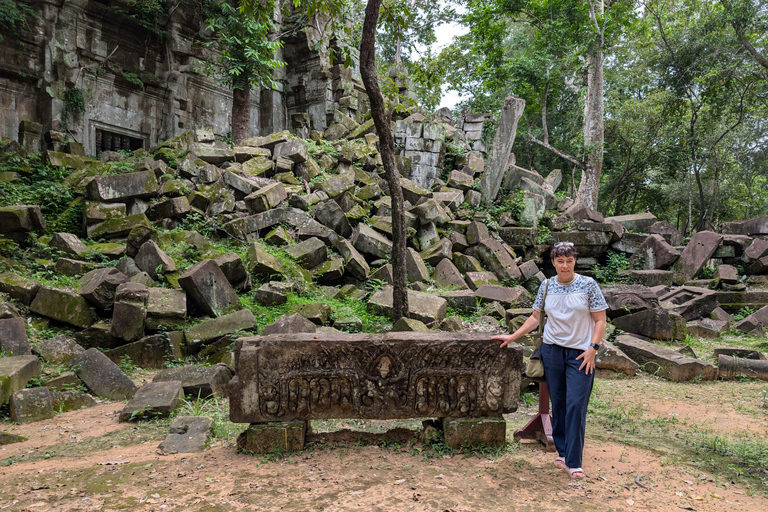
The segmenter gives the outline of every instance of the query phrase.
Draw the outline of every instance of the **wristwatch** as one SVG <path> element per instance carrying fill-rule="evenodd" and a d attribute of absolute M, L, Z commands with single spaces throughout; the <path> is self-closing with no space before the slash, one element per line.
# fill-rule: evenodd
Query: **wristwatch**
<path fill-rule="evenodd" d="M 597 352 L 599 349 L 600 344 L 599 346 L 599 344 L 591 343 L 590 346 L 591 347 L 595 349 Z"/>

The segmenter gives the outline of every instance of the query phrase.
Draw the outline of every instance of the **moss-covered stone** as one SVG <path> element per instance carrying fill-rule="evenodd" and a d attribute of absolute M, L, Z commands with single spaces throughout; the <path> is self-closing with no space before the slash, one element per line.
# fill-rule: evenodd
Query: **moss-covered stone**
<path fill-rule="evenodd" d="M 91 308 L 87 301 L 80 295 L 70 292 L 49 287 L 41 287 L 30 306 L 31 311 L 46 317 L 81 328 L 85 328 L 96 322 L 98 318 L 95 312 Z"/>

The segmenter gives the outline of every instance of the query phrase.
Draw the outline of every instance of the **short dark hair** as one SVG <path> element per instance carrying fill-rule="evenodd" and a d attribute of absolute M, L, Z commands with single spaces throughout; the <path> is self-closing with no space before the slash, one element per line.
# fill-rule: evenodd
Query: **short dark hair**
<path fill-rule="evenodd" d="M 563 241 L 563 242 L 556 242 L 550 252 L 550 259 L 554 260 L 558 257 L 570 257 L 577 258 L 578 252 L 575 246 L 572 242 Z"/>

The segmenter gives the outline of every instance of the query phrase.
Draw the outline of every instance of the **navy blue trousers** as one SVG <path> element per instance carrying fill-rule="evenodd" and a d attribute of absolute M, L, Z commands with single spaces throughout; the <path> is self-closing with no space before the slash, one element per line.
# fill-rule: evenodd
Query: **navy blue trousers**
<path fill-rule="evenodd" d="M 588 376 L 584 369 L 578 370 L 583 360 L 576 360 L 576 357 L 582 354 L 582 350 L 567 348 L 557 345 L 542 343 L 541 350 L 543 364 L 552 407 L 551 413 L 554 443 L 559 455 L 565 458 L 565 465 L 570 468 L 582 468 L 582 457 L 585 434 L 587 408 L 594 381 L 594 372 Z"/>

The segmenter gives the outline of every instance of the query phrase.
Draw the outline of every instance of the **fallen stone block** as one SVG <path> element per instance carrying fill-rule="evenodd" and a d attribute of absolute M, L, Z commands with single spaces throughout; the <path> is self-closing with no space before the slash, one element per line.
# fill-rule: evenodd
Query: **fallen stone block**
<path fill-rule="evenodd" d="M 768 330 L 768 306 L 764 306 L 740 321 L 736 322 L 733 327 L 743 332 L 749 333 L 756 329 Z"/>
<path fill-rule="evenodd" d="M 8 319 L 0 319 L 0 350 L 3 356 L 9 355 L 14 356 L 27 355 L 31 355 L 31 352 L 27 335 L 25 321 L 21 318 L 12 318 Z"/>
<path fill-rule="evenodd" d="M 746 349 L 738 347 L 736 348 L 718 348 L 714 349 L 714 354 L 716 357 L 722 354 L 727 356 L 747 359 L 758 360 L 767 360 L 764 354 L 756 350 Z"/>
<path fill-rule="evenodd" d="M 81 256 L 87 254 L 89 251 L 88 247 L 75 235 L 70 233 L 55 233 L 49 244 L 50 247 L 69 255 Z"/>
<path fill-rule="evenodd" d="M 448 238 L 443 238 L 438 241 L 420 253 L 422 260 L 426 263 L 434 267 L 436 267 L 443 259 L 451 259 L 453 252 L 453 247 L 451 242 Z"/>
<path fill-rule="evenodd" d="M 261 244 L 254 242 L 249 247 L 246 257 L 247 265 L 250 271 L 257 275 L 282 275 L 283 271 L 282 267 L 276 257 L 270 255 Z"/>
<path fill-rule="evenodd" d="M 176 265 L 173 259 L 168 256 L 153 240 L 149 240 L 140 246 L 138 254 L 134 258 L 135 262 L 139 269 L 148 273 L 153 280 L 157 280 L 160 274 L 164 274 L 176 271 Z"/>
<path fill-rule="evenodd" d="M 13 273 L 2 273 L 0 276 L 0 292 L 8 294 L 9 297 L 17 299 L 27 306 L 31 303 L 41 286 L 42 285 L 38 282 Z"/>
<path fill-rule="evenodd" d="M 491 285 L 500 286 L 501 283 L 495 274 L 488 272 L 481 272 L 467 271 L 465 275 L 466 282 L 471 290 L 475 290 L 486 285 Z"/>
<path fill-rule="evenodd" d="M 97 404 L 93 397 L 85 393 L 73 391 L 51 391 L 52 410 L 61 413 L 75 410 L 79 410 L 96 406 Z"/>
<path fill-rule="evenodd" d="M 156 369 L 163 368 L 166 363 L 182 360 L 184 356 L 182 348 L 184 340 L 184 334 L 180 331 L 173 331 L 144 337 L 139 340 L 108 350 L 105 354 L 109 359 L 118 364 L 126 358 L 133 364 L 144 369 Z"/>
<path fill-rule="evenodd" d="M 75 373 L 70 371 L 71 372 L 65 372 L 44 382 L 44 386 L 48 388 L 53 392 L 75 390 L 81 387 L 85 390 L 85 385 L 79 377 Z"/>
<path fill-rule="evenodd" d="M 149 220 L 145 213 L 138 213 L 124 217 L 111 219 L 98 224 L 92 225 L 87 227 L 87 233 L 88 237 L 94 239 L 109 238 L 120 238 L 128 236 L 136 228 L 151 230 L 151 225 Z"/>
<path fill-rule="evenodd" d="M 768 234 L 768 216 L 763 216 L 741 221 L 726 222 L 722 224 L 721 229 L 723 234 L 736 234 L 752 236 L 757 235 L 763 235 Z"/>
<path fill-rule="evenodd" d="M 10 444 L 23 442 L 27 440 L 27 438 L 22 436 L 17 435 L 5 432 L 0 432 L 0 446 L 2 446 Z"/>
<path fill-rule="evenodd" d="M 96 348 L 90 348 L 77 356 L 70 361 L 70 366 L 77 375 L 92 392 L 100 397 L 112 400 L 123 400 L 130 399 L 136 391 L 136 386 L 126 374 L 112 361 Z"/>
<path fill-rule="evenodd" d="M 604 340 L 600 343 L 600 347 L 595 357 L 595 365 L 598 370 L 606 370 L 617 373 L 621 373 L 630 376 L 634 376 L 639 368 L 639 365 L 622 351 L 610 342 Z"/>
<path fill-rule="evenodd" d="M 340 236 L 347 239 L 352 233 L 352 228 L 350 223 L 344 212 L 337 202 L 333 200 L 326 200 L 316 205 L 312 210 L 312 214 L 320 223 L 336 232 Z"/>
<path fill-rule="evenodd" d="M 115 294 L 118 286 L 128 281 L 129 277 L 111 266 L 110 268 L 101 268 L 93 270 L 87 273 L 77 281 L 77 285 L 78 293 L 83 297 L 98 311 L 103 313 L 112 308 L 115 298 Z"/>
<path fill-rule="evenodd" d="M 375 257 L 385 259 L 390 257 L 392 253 L 392 242 L 369 226 L 363 223 L 359 223 L 354 231 L 351 241 L 353 246 L 362 253 L 371 255 Z"/>
<path fill-rule="evenodd" d="M 310 303 L 308 304 L 304 304 L 296 305 L 290 308 L 287 314 L 292 314 L 296 313 L 311 321 L 316 325 L 321 326 L 327 323 L 331 313 L 331 309 L 329 305 L 325 303 Z"/>
<path fill-rule="evenodd" d="M 291 334 L 240 338 L 236 345 L 237 373 L 230 384 L 230 421 L 248 423 L 345 417 L 388 419 L 420 417 L 471 418 L 499 417 L 517 409 L 523 365 L 522 347 L 518 345 L 502 350 L 489 334 L 450 333 L 391 332 L 383 334 Z"/>
<path fill-rule="evenodd" d="M 717 292 L 704 288 L 689 286 L 684 286 L 675 289 L 666 294 L 659 297 L 659 302 L 660 306 L 668 310 L 679 314 L 689 321 L 709 316 L 712 311 L 720 305 L 717 296 Z"/>
<path fill-rule="evenodd" d="M 137 390 L 134 395 L 119 414 L 119 421 L 124 422 L 170 416 L 183 402 L 184 396 L 181 381 L 168 381 L 147 383 Z"/>
<path fill-rule="evenodd" d="M 636 313 L 645 310 L 659 307 L 659 300 L 656 294 L 651 290 L 635 285 L 612 285 L 602 287 L 602 291 L 608 305 L 607 316 L 612 319 L 629 314 Z"/>
<path fill-rule="evenodd" d="M 46 362 L 53 364 L 65 363 L 84 351 L 83 347 L 81 346 L 73 339 L 64 334 L 40 342 L 36 345 L 35 350 Z"/>
<path fill-rule="evenodd" d="M 684 382 L 696 379 L 705 380 L 715 380 L 718 375 L 718 368 L 712 364 L 690 357 L 683 355 L 678 352 L 658 346 L 644 339 L 635 336 L 622 334 L 616 337 L 614 344 L 641 366 L 645 372 L 653 374 L 657 373 L 662 377 L 677 382 Z"/>
<path fill-rule="evenodd" d="M 271 281 L 263 285 L 255 291 L 254 298 L 256 302 L 262 305 L 268 306 L 284 304 L 287 302 L 287 296 L 293 289 L 293 284 L 274 281 Z"/>
<path fill-rule="evenodd" d="M 409 312 L 408 316 L 428 324 L 442 321 L 445 317 L 447 306 L 447 301 L 443 298 L 439 296 L 409 290 L 407 293 L 408 299 Z M 386 286 L 375 292 L 368 302 L 369 307 L 382 314 L 391 316 L 393 305 L 393 288 L 390 286 Z"/>
<path fill-rule="evenodd" d="M 407 318 L 401 318 L 394 324 L 391 331 L 394 332 L 430 332 L 430 329 L 422 322 L 418 320 Z"/>
<path fill-rule="evenodd" d="M 681 285 L 695 277 L 712 257 L 723 239 L 722 235 L 709 231 L 698 231 L 691 239 L 674 265 L 674 281 L 676 285 Z"/>
<path fill-rule="evenodd" d="M 686 334 L 685 328 L 686 322 L 684 318 L 678 314 L 671 312 L 659 307 L 625 315 L 612 319 L 613 325 L 617 328 L 629 333 L 633 333 L 646 337 L 659 340 L 684 339 Z"/>
<path fill-rule="evenodd" d="M 10 417 L 12 421 L 23 424 L 53 418 L 53 411 L 52 406 L 51 393 L 49 389 L 45 387 L 38 387 L 19 390 L 13 394 L 10 400 Z"/>
<path fill-rule="evenodd" d="M 673 271 L 657 270 L 630 270 L 630 282 L 633 284 L 640 285 L 646 287 L 665 286 L 670 288 L 673 284 Z"/>
<path fill-rule="evenodd" d="M 278 182 L 267 185 L 248 195 L 244 199 L 246 207 L 251 214 L 256 214 L 264 212 L 276 207 L 288 197 L 284 184 Z"/>
<path fill-rule="evenodd" d="M 768 361 L 760 360 L 747 359 L 720 354 L 718 357 L 719 375 L 721 379 L 727 380 L 745 377 L 768 381 Z"/>
<path fill-rule="evenodd" d="M 147 302 L 147 313 L 145 323 L 145 329 L 149 331 L 166 330 L 170 331 L 179 329 L 183 327 L 186 320 L 187 310 L 186 293 L 175 290 L 160 288 L 149 288 Z"/>
<path fill-rule="evenodd" d="M 657 234 L 652 234 L 647 237 L 630 258 L 630 268 L 638 270 L 666 270 L 678 259 L 679 255 L 678 251 L 672 246 L 666 242 L 662 236 Z"/>
<path fill-rule="evenodd" d="M 301 333 L 315 333 L 317 330 L 317 326 L 312 322 L 298 313 L 295 313 L 290 315 L 283 315 L 274 322 L 263 329 L 261 334 L 264 336 L 275 334 L 288 333 L 292 334 Z"/>
<path fill-rule="evenodd" d="M 0 234 L 21 233 L 43 230 L 47 227 L 39 205 L 18 205 L 12 206 L 0 207 Z"/>
<path fill-rule="evenodd" d="M 478 258 L 486 268 L 495 274 L 502 281 L 510 279 L 518 280 L 522 275 L 513 258 L 500 242 L 490 238 L 479 241 L 477 248 Z"/>
<path fill-rule="evenodd" d="M 477 288 L 474 292 L 475 296 L 482 304 L 486 304 L 494 302 L 499 302 L 505 308 L 511 308 L 526 307 L 530 306 L 530 301 L 527 291 L 520 287 L 513 288 L 490 284 L 486 284 Z"/>
<path fill-rule="evenodd" d="M 158 448 L 161 452 L 166 454 L 183 453 L 195 453 L 204 451 L 207 442 L 212 430 L 213 422 L 211 418 L 200 416 L 177 416 L 171 425 L 168 436 L 160 444 Z"/>
<path fill-rule="evenodd" d="M 94 263 L 66 258 L 58 258 L 55 267 L 56 272 L 68 276 L 80 276 L 97 268 Z"/>
<path fill-rule="evenodd" d="M 151 197 L 157 193 L 159 189 L 157 179 L 153 171 L 143 171 L 139 172 L 96 177 L 86 186 L 88 196 L 91 200 L 104 202 L 117 201 L 133 198 Z"/>
<path fill-rule="evenodd" d="M 203 321 L 188 329 L 185 332 L 187 350 L 189 354 L 195 354 L 207 343 L 237 331 L 241 331 L 253 329 L 256 325 L 256 321 L 253 313 L 249 310 L 242 310 L 212 319 Z"/>
<path fill-rule="evenodd" d="M 452 262 L 450 259 L 446 258 L 439 262 L 434 273 L 434 280 L 436 285 L 442 288 L 449 288 L 461 290 L 469 289 L 468 288 L 467 284 L 457 267 Z"/>
<path fill-rule="evenodd" d="M 729 326 L 729 322 L 725 321 L 720 321 L 709 318 L 705 318 L 701 320 L 695 320 L 687 322 L 686 327 L 687 334 L 694 337 L 710 339 L 716 338 L 728 330 Z"/>
<path fill-rule="evenodd" d="M 609 217 L 604 218 L 606 222 L 616 222 L 624 226 L 629 231 L 637 233 L 649 233 L 651 227 L 657 222 L 657 218 L 651 213 L 644 213 L 640 214 L 634 214 Z"/>
<path fill-rule="evenodd" d="M 202 366 L 190 365 L 174 368 L 163 369 L 155 375 L 152 382 L 181 381 L 185 395 L 193 400 L 198 398 L 205 399 L 215 396 L 225 399 L 228 395 L 228 385 L 233 375 L 232 371 L 226 364 L 218 363 L 210 366 Z"/>
<path fill-rule="evenodd" d="M 217 264 L 210 258 L 197 263 L 191 267 L 179 277 L 179 284 L 187 293 L 187 297 L 197 315 L 218 316 L 238 307 L 239 299 L 235 291 Z"/>
<path fill-rule="evenodd" d="M 327 259 L 327 253 L 326 244 L 319 239 L 313 237 L 285 249 L 285 253 L 306 269 L 310 269 L 316 267 L 322 263 Z"/>
<path fill-rule="evenodd" d="M 84 297 L 78 294 L 45 286 L 40 288 L 30 306 L 31 311 L 40 315 L 71 325 L 82 328 L 86 328 L 98 320 L 98 317 Z"/>
<path fill-rule="evenodd" d="M 0 357 L 0 405 L 5 404 L 15 392 L 25 388 L 30 379 L 39 376 L 42 370 L 40 362 L 36 356 L 30 355 Z"/>

